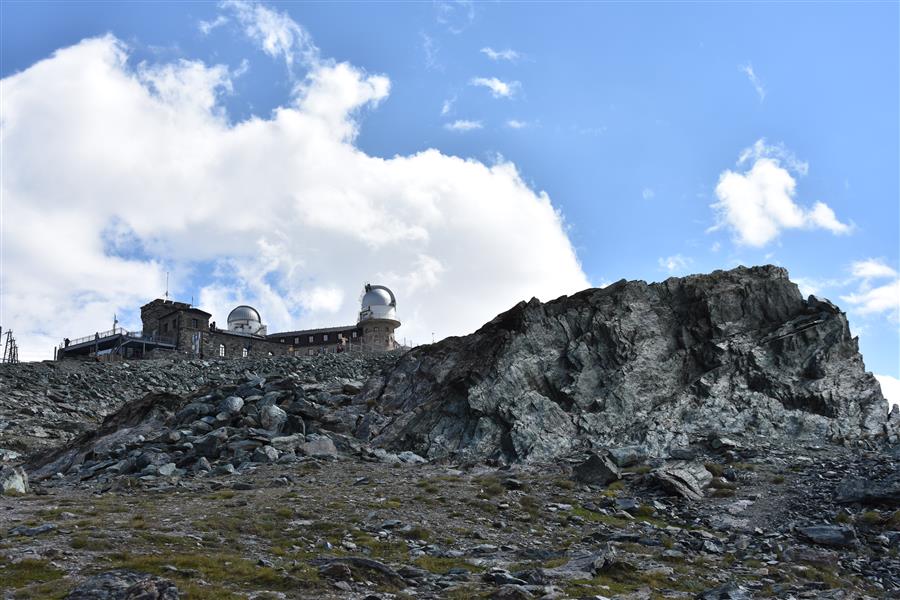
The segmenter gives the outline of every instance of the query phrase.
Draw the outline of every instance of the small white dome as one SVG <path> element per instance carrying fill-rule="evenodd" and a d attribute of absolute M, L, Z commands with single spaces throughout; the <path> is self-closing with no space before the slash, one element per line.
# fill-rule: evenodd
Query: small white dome
<path fill-rule="evenodd" d="M 379 288 L 370 288 L 364 295 L 361 303 L 363 308 L 371 306 L 389 306 L 393 302 L 389 291 Z"/>
<path fill-rule="evenodd" d="M 240 321 L 262 323 L 261 317 L 257 310 L 250 306 L 244 305 L 240 305 L 230 312 L 227 319 L 228 323 L 236 322 Z"/>

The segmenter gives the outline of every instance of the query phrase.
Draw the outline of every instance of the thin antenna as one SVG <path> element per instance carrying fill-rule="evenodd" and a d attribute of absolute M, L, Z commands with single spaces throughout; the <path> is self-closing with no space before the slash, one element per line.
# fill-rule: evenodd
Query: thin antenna
<path fill-rule="evenodd" d="M 165 298 L 168 299 L 169 295 L 169 273 L 167 270 L 166 275 L 166 287 Z"/>

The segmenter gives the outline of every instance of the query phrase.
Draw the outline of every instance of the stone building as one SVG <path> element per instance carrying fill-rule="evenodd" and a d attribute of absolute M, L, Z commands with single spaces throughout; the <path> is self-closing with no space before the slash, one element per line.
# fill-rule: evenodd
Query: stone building
<path fill-rule="evenodd" d="M 57 353 L 57 358 L 147 358 L 173 355 L 201 358 L 239 358 L 251 356 L 308 355 L 339 352 L 383 352 L 398 348 L 393 331 L 401 325 L 396 313 L 396 297 L 386 286 L 366 284 L 356 325 L 290 331 L 270 334 L 259 312 L 251 306 L 241 305 L 229 312 L 225 329 L 219 328 L 211 319 L 211 314 L 189 304 L 165 299 L 156 299 L 141 307 L 142 331 L 132 332 L 119 328 L 71 341 L 66 338 Z"/>

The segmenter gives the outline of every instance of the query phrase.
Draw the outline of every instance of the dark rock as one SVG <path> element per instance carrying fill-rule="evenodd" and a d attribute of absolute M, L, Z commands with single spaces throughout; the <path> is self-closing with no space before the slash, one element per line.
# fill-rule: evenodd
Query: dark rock
<path fill-rule="evenodd" d="M 890 476 L 881 481 L 858 478 L 848 478 L 841 481 L 835 492 L 835 501 L 842 504 L 857 503 L 868 505 L 884 505 L 894 508 L 900 508 L 900 471 L 895 470 Z"/>
<path fill-rule="evenodd" d="M 586 460 L 573 468 L 573 477 L 578 481 L 584 483 L 606 485 L 621 478 L 620 470 L 607 453 L 591 453 L 590 457 Z"/>
<path fill-rule="evenodd" d="M 732 582 L 729 582 L 719 587 L 702 592 L 696 596 L 697 600 L 752 600 L 746 589 Z"/>
<path fill-rule="evenodd" d="M 612 460 L 618 467 L 623 468 L 639 464 L 647 460 L 648 456 L 646 449 L 641 446 L 623 446 L 625 447 L 611 448 L 606 451 Z"/>
<path fill-rule="evenodd" d="M 57 526 L 51 523 L 47 523 L 45 524 L 33 527 L 23 526 L 18 526 L 10 529 L 8 533 L 12 536 L 22 536 L 33 537 L 45 533 L 56 530 Z"/>
<path fill-rule="evenodd" d="M 852 527 L 841 525 L 814 525 L 816 526 L 801 527 L 797 529 L 800 536 L 807 540 L 819 545 L 835 547 L 851 547 L 857 545 L 858 541 Z"/>
<path fill-rule="evenodd" d="M 179 600 L 180 596 L 177 586 L 171 581 L 155 576 L 128 570 L 115 570 L 93 576 L 84 581 L 65 597 L 65 600 Z"/>

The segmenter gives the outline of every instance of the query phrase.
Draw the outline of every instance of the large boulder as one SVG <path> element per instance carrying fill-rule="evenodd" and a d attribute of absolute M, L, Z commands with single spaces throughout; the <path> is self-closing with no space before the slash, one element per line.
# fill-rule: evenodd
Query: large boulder
<path fill-rule="evenodd" d="M 16 467 L 5 465 L 0 468 L 0 495 L 19 495 L 26 494 L 29 490 L 27 473 L 20 467 Z"/>
<path fill-rule="evenodd" d="M 684 448 L 715 431 L 719 435 L 756 434 L 789 440 L 848 440 L 885 435 L 887 404 L 873 375 L 866 371 L 845 315 L 831 303 L 814 297 L 804 299 L 784 268 L 763 266 L 669 279 L 658 284 L 623 280 L 602 289 L 592 289 L 545 303 L 534 300 L 520 303 L 470 335 L 412 349 L 374 378 L 353 401 L 356 406 L 373 405 L 378 416 L 358 420 L 355 435 L 390 450 L 410 450 L 429 458 L 453 455 L 523 461 L 548 460 L 580 449 L 642 445 L 651 456 L 665 456 L 670 448 Z"/>

